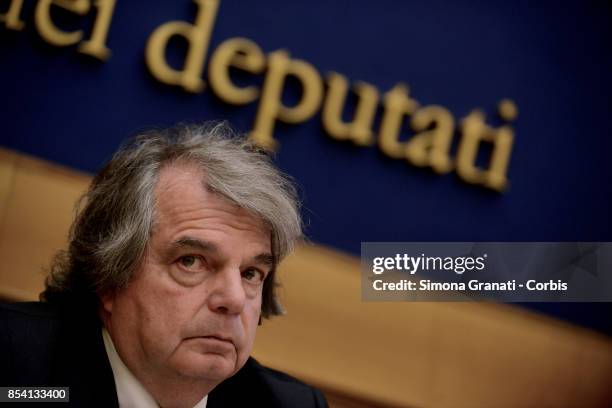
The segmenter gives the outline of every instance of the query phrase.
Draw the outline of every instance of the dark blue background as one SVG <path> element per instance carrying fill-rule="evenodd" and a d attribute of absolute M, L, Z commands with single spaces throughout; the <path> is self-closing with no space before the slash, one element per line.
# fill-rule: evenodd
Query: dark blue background
<path fill-rule="evenodd" d="M 450 109 L 457 122 L 474 108 L 483 108 L 494 125 L 496 104 L 505 97 L 513 98 L 519 109 L 515 143 L 509 170 L 510 190 L 503 195 L 463 183 L 453 172 L 443 176 L 385 157 L 376 147 L 362 148 L 333 140 L 323 132 L 319 114 L 300 125 L 277 124 L 275 135 L 281 146 L 277 158 L 280 167 L 296 178 L 302 189 L 308 236 L 314 241 L 358 255 L 361 241 L 612 241 L 610 157 L 612 150 L 609 94 L 612 88 L 611 8 L 604 2 L 398 1 L 221 1 L 207 57 L 226 38 L 241 36 L 254 40 L 266 53 L 282 48 L 314 65 L 322 75 L 333 69 L 352 79 L 370 82 L 384 93 L 399 81 L 409 84 L 412 96 L 423 105 L 438 104 Z M 126 137 L 148 126 L 227 118 L 238 130 L 247 131 L 252 127 L 258 102 L 238 107 L 223 104 L 209 89 L 197 96 L 157 82 L 147 71 L 143 58 L 146 41 L 155 28 L 170 20 L 194 21 L 196 6 L 190 1 L 136 3 L 119 1 L 115 10 L 107 44 L 114 54 L 104 63 L 78 53 L 76 47 L 54 48 L 40 39 L 33 24 L 34 1 L 27 1 L 22 17 L 27 27 L 19 33 L 0 28 L 1 145 L 94 173 Z M 611 304 L 531 304 L 536 309 L 612 334 Z M 94 12 L 83 18 L 57 17 L 64 29 L 83 28 L 88 38 Z M 179 60 L 180 44 L 170 52 L 172 60 Z M 288 89 L 287 100 L 295 99 L 298 89 Z M 261 84 L 260 77 L 248 81 Z"/>

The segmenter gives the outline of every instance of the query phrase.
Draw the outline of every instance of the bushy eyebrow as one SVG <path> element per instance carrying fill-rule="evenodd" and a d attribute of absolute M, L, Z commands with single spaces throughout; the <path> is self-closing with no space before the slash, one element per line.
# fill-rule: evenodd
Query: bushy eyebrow
<path fill-rule="evenodd" d="M 183 236 L 169 244 L 166 250 L 167 254 L 171 255 L 182 249 L 193 249 L 211 253 L 216 253 L 220 252 L 217 246 L 213 243 L 189 236 Z M 252 261 L 257 264 L 271 268 L 275 267 L 275 257 L 270 253 L 264 252 L 253 257 Z"/>
<path fill-rule="evenodd" d="M 268 253 L 263 253 L 254 257 L 253 260 L 255 263 L 263 265 L 271 268 L 275 266 L 275 260 L 272 254 Z"/>
<path fill-rule="evenodd" d="M 210 242 L 201 240 L 200 239 L 188 236 L 183 236 L 167 244 L 163 250 L 163 256 L 168 262 L 172 262 L 177 255 L 182 250 L 190 249 L 191 250 L 196 250 L 204 252 L 213 253 L 218 252 L 217 246 Z"/>
<path fill-rule="evenodd" d="M 176 249 L 187 248 L 196 249 L 209 252 L 218 252 L 218 249 L 216 245 L 210 242 L 202 240 L 188 236 L 183 236 L 169 244 L 169 249 Z"/>

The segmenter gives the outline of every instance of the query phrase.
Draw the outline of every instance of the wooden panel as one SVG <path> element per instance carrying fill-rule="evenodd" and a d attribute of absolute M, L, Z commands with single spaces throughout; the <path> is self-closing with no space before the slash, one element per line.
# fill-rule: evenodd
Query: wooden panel
<path fill-rule="evenodd" d="M 3 222 L 0 228 L 0 257 L 2 264 L 0 271 L 0 290 L 5 296 L 23 299 L 37 299 L 43 285 L 45 270 L 55 252 L 65 247 L 68 230 L 72 220 L 75 202 L 85 189 L 89 181 L 87 177 L 76 172 L 65 170 L 58 166 L 49 165 L 44 162 L 21 155 L 15 163 L 11 190 L 5 205 Z"/>
<path fill-rule="evenodd" d="M 12 188 L 15 169 L 15 164 L 18 156 L 13 152 L 0 148 L 0 225 L 2 225 L 2 221 L 4 217 L 5 210 Z"/>
<path fill-rule="evenodd" d="M 360 299 L 359 261 L 319 247 L 302 246 L 287 261 L 282 270 L 287 316 L 264 322 L 258 333 L 255 355 L 266 364 L 285 370 L 310 381 L 352 395 L 390 405 L 425 407 L 603 406 L 612 401 L 612 343 L 609 338 L 510 306 L 480 303 L 363 303 Z"/>

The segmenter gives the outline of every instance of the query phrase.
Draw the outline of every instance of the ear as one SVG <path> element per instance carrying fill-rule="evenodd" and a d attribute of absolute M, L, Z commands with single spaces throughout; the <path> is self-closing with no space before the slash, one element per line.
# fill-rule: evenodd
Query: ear
<path fill-rule="evenodd" d="M 111 290 L 103 292 L 99 295 L 101 302 L 103 308 L 106 313 L 111 314 L 112 314 L 113 304 L 114 306 L 115 295 L 115 291 L 109 291 Z"/>

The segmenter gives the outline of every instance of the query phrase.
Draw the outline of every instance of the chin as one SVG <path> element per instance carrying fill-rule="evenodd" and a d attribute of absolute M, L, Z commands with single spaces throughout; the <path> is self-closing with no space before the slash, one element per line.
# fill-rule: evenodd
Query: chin
<path fill-rule="evenodd" d="M 205 354 L 193 353 L 188 353 L 179 363 L 176 368 L 181 375 L 195 379 L 207 380 L 220 382 L 232 376 L 243 364 L 237 367 L 235 358 L 223 355 L 210 353 Z"/>

